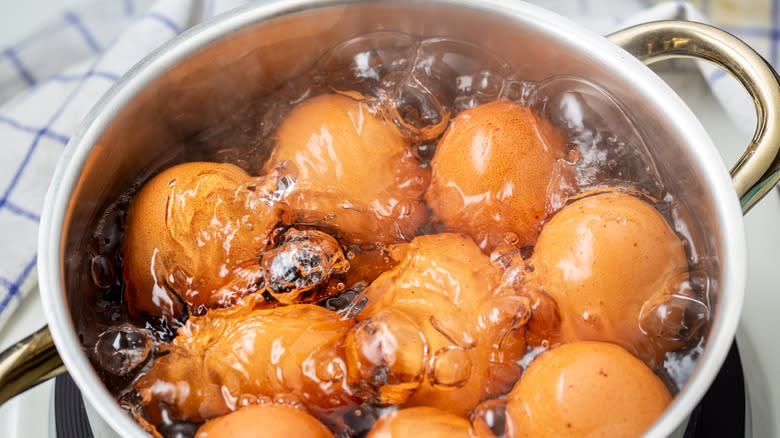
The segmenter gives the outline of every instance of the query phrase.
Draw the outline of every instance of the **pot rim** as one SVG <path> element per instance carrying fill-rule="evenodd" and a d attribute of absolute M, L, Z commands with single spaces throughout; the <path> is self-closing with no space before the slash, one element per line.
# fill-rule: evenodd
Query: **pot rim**
<path fill-rule="evenodd" d="M 38 253 L 39 284 L 46 318 L 59 353 L 68 370 L 87 400 L 114 431 L 123 436 L 147 436 L 142 427 L 123 410 L 105 387 L 85 355 L 68 312 L 63 288 L 64 226 L 71 194 L 76 187 L 85 162 L 97 140 L 118 114 L 138 93 L 165 71 L 201 48 L 229 34 L 270 19 L 302 11 L 360 3 L 356 0 L 275 0 L 261 4 L 249 4 L 193 27 L 162 45 L 144 58 L 119 79 L 85 117 L 76 133 L 72 136 L 55 171 L 45 199 L 39 234 Z M 723 256 L 719 262 L 726 267 L 720 286 L 722 291 L 709 339 L 692 375 L 665 412 L 643 436 L 668 436 L 682 424 L 710 386 L 727 355 L 739 321 L 746 281 L 746 249 L 741 209 L 725 165 L 707 132 L 679 96 L 659 77 L 639 61 L 603 37 L 555 13 L 524 2 L 505 3 L 497 0 L 433 0 L 425 2 L 411 0 L 394 3 L 423 3 L 476 10 L 499 16 L 541 31 L 555 29 L 561 42 L 588 52 L 595 61 L 607 66 L 634 86 L 638 94 L 655 105 L 681 128 L 680 134 L 700 165 L 707 170 L 703 183 L 719 194 L 714 201 L 718 227 L 723 231 Z M 387 3 L 393 1 L 381 0 L 374 3 Z"/>

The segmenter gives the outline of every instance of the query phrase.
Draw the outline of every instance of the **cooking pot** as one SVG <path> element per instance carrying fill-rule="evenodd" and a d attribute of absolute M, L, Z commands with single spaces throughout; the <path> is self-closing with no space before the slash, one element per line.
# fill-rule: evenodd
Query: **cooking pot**
<path fill-rule="evenodd" d="M 392 31 L 427 37 L 444 37 L 471 42 L 503 57 L 523 79 L 536 80 L 560 74 L 583 77 L 603 88 L 627 110 L 648 146 L 667 189 L 684 205 L 696 247 L 707 264 L 712 312 L 711 323 L 704 331 L 704 347 L 694 371 L 662 417 L 645 434 L 656 438 L 679 432 L 716 375 L 733 340 L 741 309 L 745 284 L 746 257 L 742 216 L 780 179 L 780 87 L 776 74 L 761 57 L 735 37 L 706 25 L 673 21 L 642 24 L 604 38 L 548 11 L 524 3 L 487 0 L 381 1 L 377 2 L 286 0 L 249 5 L 189 30 L 156 50 L 123 76 L 90 113 L 69 143 L 49 188 L 40 229 L 38 265 L 40 290 L 49 326 L 0 355 L 0 402 L 68 368 L 95 414 L 122 437 L 144 436 L 144 430 L 124 411 L 103 384 L 84 350 L 84 333 L 92 322 L 96 295 L 91 279 L 87 247 L 95 224 L 110 203 L 130 186 L 163 149 L 193 136 L 215 120 L 224 119 L 252 97 L 262 95 L 311 67 L 329 48 L 352 37 L 376 31 Z M 756 133 L 746 152 L 729 174 L 706 132 L 680 98 L 644 64 L 674 57 L 692 57 L 714 62 L 735 76 L 752 95 L 758 116 Z"/>

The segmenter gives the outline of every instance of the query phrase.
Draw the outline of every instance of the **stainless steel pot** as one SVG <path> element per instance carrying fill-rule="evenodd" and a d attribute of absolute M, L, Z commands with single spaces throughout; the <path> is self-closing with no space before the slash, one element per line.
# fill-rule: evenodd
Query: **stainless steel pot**
<path fill-rule="evenodd" d="M 637 26 L 603 38 L 567 20 L 532 5 L 489 0 L 381 1 L 377 2 L 293 0 L 250 5 L 192 29 L 159 48 L 132 69 L 100 100 L 71 140 L 51 184 L 44 209 L 39 242 L 39 283 L 51 335 L 45 329 L 0 356 L 0 402 L 64 369 L 53 351 L 53 344 L 90 405 L 111 428 L 123 437 L 144 436 L 144 432 L 119 406 L 98 377 L 82 347 L 78 332 L 89 323 L 94 300 L 85 248 L 91 227 L 109 202 L 124 190 L 161 150 L 202 130 L 212 120 L 223 118 L 251 96 L 262 94 L 310 67 L 328 48 L 351 37 L 380 30 L 471 41 L 505 58 L 522 77 L 534 81 L 557 73 L 581 76 L 607 89 L 632 115 L 652 153 L 665 184 L 687 208 L 698 248 L 710 262 L 713 316 L 695 372 L 664 415 L 647 431 L 647 436 L 667 436 L 679 429 L 714 379 L 734 338 L 743 298 L 745 279 L 745 242 L 741 216 L 775 185 L 780 177 L 780 87 L 777 76 L 764 60 L 736 38 L 711 27 L 687 22 L 660 22 Z M 739 79 L 754 99 L 759 122 L 754 139 L 729 175 L 706 132 L 677 95 L 643 64 L 681 55 L 714 61 Z"/>

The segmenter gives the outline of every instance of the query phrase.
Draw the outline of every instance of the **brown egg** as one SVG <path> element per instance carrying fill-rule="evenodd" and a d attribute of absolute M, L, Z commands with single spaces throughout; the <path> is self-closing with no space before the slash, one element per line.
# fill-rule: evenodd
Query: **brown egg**
<path fill-rule="evenodd" d="M 671 395 L 660 379 L 640 360 L 621 347 L 613 344 L 600 342 L 577 342 L 559 346 L 545 352 L 533 361 L 507 397 L 507 438 L 543 438 L 638 437 L 660 416 L 671 401 Z"/>
<path fill-rule="evenodd" d="M 162 420 L 161 404 L 166 405 L 172 418 L 198 422 L 228 413 L 239 408 L 242 398 L 271 398 L 285 395 L 300 402 L 316 417 L 323 418 L 360 403 L 347 386 L 343 339 L 355 322 L 323 307 L 306 304 L 295 304 L 269 309 L 256 310 L 247 305 L 211 310 L 203 317 L 190 317 L 171 344 L 162 349 L 168 353 L 156 358 L 150 370 L 133 385 L 145 401 L 145 411 L 153 425 Z"/>
<path fill-rule="evenodd" d="M 400 410 L 381 416 L 369 433 L 365 438 L 405 438 L 409 437 L 432 438 L 474 438 L 471 424 L 467 419 L 442 410 L 430 407 L 414 407 Z"/>
<path fill-rule="evenodd" d="M 549 121 L 539 118 L 528 108 L 506 100 L 500 100 L 474 107 L 459 114 L 451 123 L 438 145 L 432 164 L 432 178 L 425 199 L 433 211 L 435 219 L 442 221 L 447 230 L 464 233 L 472 237 L 482 249 L 490 251 L 508 239 L 520 246 L 533 245 L 546 217 L 547 194 L 556 161 L 564 156 L 567 137 L 563 131 L 552 126 Z"/>
<path fill-rule="evenodd" d="M 381 242 L 392 243 L 410 240 L 421 225 L 427 221 L 428 213 L 421 198 L 428 184 L 430 171 L 422 167 L 409 148 L 409 143 L 394 125 L 373 114 L 366 103 L 342 95 L 330 94 L 311 98 L 298 105 L 284 120 L 276 131 L 276 145 L 266 165 L 266 169 L 283 160 L 289 160 L 297 170 L 297 179 L 286 199 L 295 213 L 294 220 L 303 223 L 313 223 L 332 227 L 353 243 Z"/>
<path fill-rule="evenodd" d="M 533 267 L 525 287 L 532 292 L 542 291 L 557 303 L 561 327 L 551 329 L 550 333 L 535 333 L 540 338 L 563 342 L 586 340 L 614 342 L 624 347 L 653 367 L 661 363 L 664 353 L 679 346 L 674 339 L 682 324 L 683 309 L 672 305 L 663 306 L 674 295 L 688 291 L 688 267 L 682 242 L 655 208 L 637 197 L 614 190 L 576 200 L 562 209 L 544 226 L 529 264 Z"/>
<path fill-rule="evenodd" d="M 427 405 L 465 416 L 482 400 L 507 392 L 521 371 L 517 363 L 525 351 L 523 323 L 529 312 L 527 302 L 520 297 L 497 294 L 500 272 L 469 238 L 457 234 L 444 233 L 417 237 L 410 243 L 391 246 L 391 254 L 398 264 L 378 277 L 355 302 L 365 306 L 356 317 L 358 323 L 349 333 L 346 340 L 346 350 L 350 381 L 358 394 L 373 398 L 383 404 Z"/>
<path fill-rule="evenodd" d="M 246 406 L 236 411 L 208 422 L 199 428 L 194 438 L 332 438 L 333 434 L 321 423 L 315 418 L 302 410 L 288 406 L 272 404 Z"/>
<path fill-rule="evenodd" d="M 234 266 L 254 258 L 270 244 L 270 234 L 274 227 L 283 221 L 283 210 L 279 204 L 266 202 L 265 198 L 276 185 L 273 176 L 266 179 L 253 178 L 235 165 L 200 162 L 192 162 L 178 165 L 165 170 L 146 183 L 138 194 L 134 197 L 128 210 L 122 251 L 125 294 L 130 312 L 136 318 L 142 311 L 151 315 L 178 316 L 182 313 L 182 304 L 187 304 L 192 312 L 207 304 L 210 296 L 216 289 L 230 281 L 228 273 Z"/>

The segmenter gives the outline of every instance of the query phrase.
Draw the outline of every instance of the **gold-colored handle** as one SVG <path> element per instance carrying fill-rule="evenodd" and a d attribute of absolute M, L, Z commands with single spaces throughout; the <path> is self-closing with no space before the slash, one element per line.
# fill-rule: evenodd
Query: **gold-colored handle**
<path fill-rule="evenodd" d="M 57 352 L 48 327 L 44 326 L 43 328 L 4 351 L 0 355 L 0 405 L 16 395 L 64 372 L 65 367 Z"/>
<path fill-rule="evenodd" d="M 609 39 L 646 64 L 676 57 L 686 57 L 706 60 L 714 63 L 732 75 L 746 88 L 754 103 L 758 121 L 755 133 L 746 151 L 731 170 L 732 179 L 744 213 L 770 191 L 780 179 L 780 84 L 777 74 L 765 60 L 745 43 L 727 32 L 704 24 L 684 21 L 659 21 L 634 26 L 609 35 Z"/>

